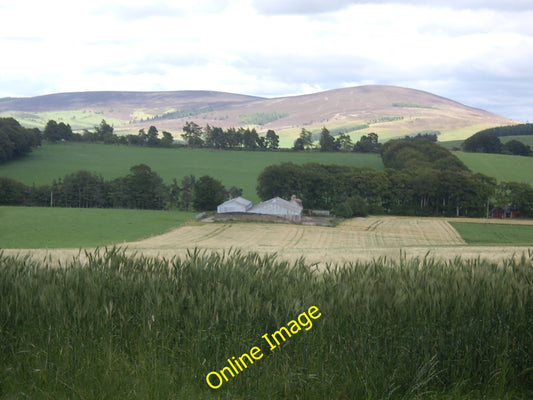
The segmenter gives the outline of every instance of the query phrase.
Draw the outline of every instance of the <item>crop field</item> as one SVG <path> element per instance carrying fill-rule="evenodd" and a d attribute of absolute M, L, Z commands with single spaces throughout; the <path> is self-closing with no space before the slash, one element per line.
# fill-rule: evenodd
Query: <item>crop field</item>
<path fill-rule="evenodd" d="M 45 248 L 76 248 L 112 245 L 126 241 L 135 240 L 162 233 L 171 228 L 175 228 L 186 221 L 194 219 L 195 213 L 171 211 L 103 209 L 57 208 L 25 207 L 11 207 L 1 206 L 0 211 L 0 248 L 24 248 L 28 249 Z"/>
<path fill-rule="evenodd" d="M 175 177 L 180 182 L 184 176 L 192 174 L 198 178 L 203 175 L 209 175 L 220 180 L 227 187 L 235 186 L 243 189 L 243 196 L 256 203 L 259 199 L 256 193 L 257 177 L 265 167 L 283 162 L 292 162 L 300 164 L 311 162 L 326 164 L 335 164 L 382 169 L 383 165 L 380 157 L 376 154 L 330 153 L 223 151 L 203 149 L 185 149 L 144 148 L 138 147 L 80 143 L 64 143 L 53 145 L 45 145 L 36 149 L 22 160 L 14 161 L 0 165 L 0 176 L 8 176 L 29 185 L 38 185 L 51 184 L 54 179 L 62 178 L 67 174 L 81 170 L 100 173 L 106 180 L 127 175 L 131 166 L 142 163 L 147 164 L 162 177 L 166 184 L 170 184 Z"/>
<path fill-rule="evenodd" d="M 382 259 L 329 268 L 318 274 L 312 265 L 299 261 L 290 264 L 269 256 L 234 251 L 210 254 L 192 250 L 182 258 L 135 257 L 116 249 L 84 253 L 85 262 L 76 257 L 58 267 L 51 259 L 34 260 L 0 253 L 0 391 L 2 398 L 141 399 L 391 399 L 530 399 L 533 394 L 533 317 L 532 259 L 507 260 L 503 266 L 482 260 L 440 262 L 431 258 L 390 260 Z M 444 231 L 445 239 L 454 243 L 457 239 Z M 420 229 L 416 223 L 410 228 L 415 236 Z"/>
<path fill-rule="evenodd" d="M 495 261 L 501 261 L 514 256 L 519 257 L 533 250 L 533 221 L 516 221 L 495 223 L 485 220 L 459 219 L 449 220 L 436 218 L 388 217 L 356 218 L 344 221 L 333 227 L 251 222 L 193 222 L 194 214 L 180 213 L 176 216 L 163 211 L 146 212 L 140 211 L 138 219 L 131 218 L 132 223 L 114 223 L 115 219 L 96 219 L 94 232 L 105 232 L 109 228 L 111 239 L 105 242 L 106 235 L 99 237 L 97 233 L 75 234 L 75 219 L 70 226 L 66 217 L 62 226 L 58 219 L 55 246 L 42 233 L 45 227 L 54 226 L 52 220 L 43 219 L 42 228 L 35 223 L 27 222 L 31 227 L 16 235 L 4 234 L 0 244 L 10 254 L 25 252 L 24 248 L 33 248 L 30 253 L 39 260 L 49 255 L 57 259 L 66 260 L 78 254 L 78 248 L 83 248 L 115 244 L 127 248 L 128 252 L 170 258 L 175 256 L 184 257 L 192 248 L 209 252 L 226 252 L 236 249 L 267 255 L 276 254 L 280 259 L 293 262 L 303 257 L 308 262 L 321 265 L 371 260 L 385 257 L 390 259 L 431 257 L 443 260 L 452 260 L 458 256 L 466 259 L 485 258 Z M 127 229 L 150 215 L 162 223 L 146 224 L 142 232 Z M 12 230 L 17 232 L 17 222 L 25 219 L 12 217 Z M 111 216 L 114 210 L 107 210 Z M 137 211 L 130 211 L 132 217 Z"/>
<path fill-rule="evenodd" d="M 142 398 L 247 399 L 328 398 L 387 399 L 529 399 L 533 394 L 533 319 L 530 312 L 533 306 L 533 221 L 510 221 L 399 217 L 373 217 L 348 219 L 333 227 L 249 222 L 195 222 L 194 214 L 159 211 L 0 207 L 0 293 L 0 398 L 25 398 L 119 399 Z M 245 359 L 255 346 L 262 356 L 246 367 L 232 370 L 228 360 Z M 316 307 L 315 319 L 303 315 Z M 114 243 L 121 247 L 92 248 Z"/>

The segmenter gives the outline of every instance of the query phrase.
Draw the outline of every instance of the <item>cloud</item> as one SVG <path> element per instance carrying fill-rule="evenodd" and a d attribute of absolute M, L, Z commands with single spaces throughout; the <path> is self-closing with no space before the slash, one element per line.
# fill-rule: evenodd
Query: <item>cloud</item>
<path fill-rule="evenodd" d="M 442 7 L 460 10 L 470 9 L 475 10 L 483 9 L 513 11 L 517 12 L 522 11 L 532 10 L 533 7 L 530 0 L 513 0 L 509 1 L 493 0 L 432 0 L 428 2 L 428 0 L 331 0 L 327 2 L 320 0 L 252 0 L 252 4 L 259 13 L 270 15 L 297 14 L 315 14 L 333 12 L 341 10 L 353 5 L 367 5 L 371 4 L 378 5 L 388 4 L 397 5 L 423 7 Z"/>
<path fill-rule="evenodd" d="M 158 0 L 131 0 L 125 1 L 121 0 L 119 1 L 97 3 L 94 8 L 93 13 L 96 15 L 112 15 L 117 19 L 123 21 L 131 21 L 162 17 L 167 18 L 181 18 L 196 13 L 204 13 L 213 14 L 222 12 L 229 4 L 231 0 L 205 0 L 186 2 L 176 0 L 172 1 Z"/>

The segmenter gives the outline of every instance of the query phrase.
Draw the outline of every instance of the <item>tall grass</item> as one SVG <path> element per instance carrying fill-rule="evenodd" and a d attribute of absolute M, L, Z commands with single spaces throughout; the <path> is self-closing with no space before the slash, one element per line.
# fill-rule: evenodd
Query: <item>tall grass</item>
<path fill-rule="evenodd" d="M 269 256 L 233 251 L 216 254 L 191 250 L 186 258 L 161 259 L 126 254 L 125 250 L 113 248 L 83 254 L 58 267 L 49 258 L 38 262 L 28 257 L 0 256 L 0 398 L 100 399 L 140 398 L 175 399 L 181 398 L 300 399 L 528 398 L 533 395 L 533 263 L 530 255 L 498 266 L 484 260 L 440 262 L 429 259 L 380 260 L 329 267 L 320 272 L 303 260 L 290 264 Z M 206 385 L 205 377 L 209 372 L 222 370 L 229 358 L 249 351 L 252 346 L 261 346 L 264 357 L 214 391 Z M 270 352 L 260 336 L 278 330 L 311 306 L 317 306 L 322 314 L 308 331 L 301 331 Z"/>

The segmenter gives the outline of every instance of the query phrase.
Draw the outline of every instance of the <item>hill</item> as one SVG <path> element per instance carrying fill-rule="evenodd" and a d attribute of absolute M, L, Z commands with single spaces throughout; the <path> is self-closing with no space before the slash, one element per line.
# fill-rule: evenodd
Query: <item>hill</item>
<path fill-rule="evenodd" d="M 132 92 L 93 92 L 63 93 L 27 98 L 16 98 L 0 99 L 0 116 L 12 116 L 28 127 L 43 127 L 49 118 L 69 123 L 73 129 L 91 129 L 103 119 L 113 124 L 118 133 L 136 133 L 139 129 L 154 125 L 160 130 L 168 130 L 178 137 L 185 121 L 194 121 L 201 125 L 208 124 L 225 128 L 254 124 L 261 132 L 272 129 L 280 135 L 282 146 L 290 146 L 303 126 L 310 131 L 319 131 L 324 125 L 334 133 L 342 131 L 350 133 L 354 139 L 369 132 L 376 132 L 383 139 L 413 134 L 429 130 L 441 131 L 441 140 L 463 139 L 482 129 L 496 126 L 513 125 L 515 121 L 426 92 L 413 89 L 380 85 L 371 85 L 332 90 L 306 95 L 268 98 L 210 91 Z"/>

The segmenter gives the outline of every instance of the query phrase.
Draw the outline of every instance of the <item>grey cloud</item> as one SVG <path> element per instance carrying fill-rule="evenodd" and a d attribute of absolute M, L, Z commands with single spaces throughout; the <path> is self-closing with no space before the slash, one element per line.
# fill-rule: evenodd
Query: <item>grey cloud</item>
<path fill-rule="evenodd" d="M 524 11 L 533 9 L 533 5 L 531 0 L 513 0 L 509 1 L 495 0 L 434 0 L 429 2 L 426 0 L 333 0 L 326 2 L 319 0 L 253 0 L 253 4 L 257 11 L 264 14 L 276 15 L 285 14 L 315 14 L 338 11 L 356 4 L 396 4 L 409 6 L 434 7 L 444 7 L 456 9 L 487 9 L 507 11 Z"/>

